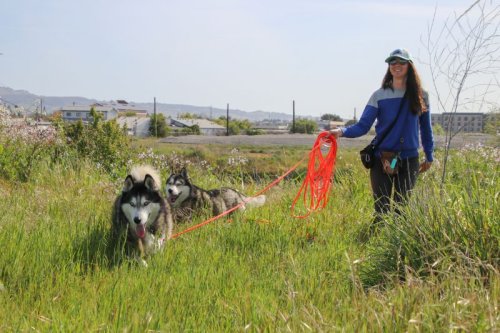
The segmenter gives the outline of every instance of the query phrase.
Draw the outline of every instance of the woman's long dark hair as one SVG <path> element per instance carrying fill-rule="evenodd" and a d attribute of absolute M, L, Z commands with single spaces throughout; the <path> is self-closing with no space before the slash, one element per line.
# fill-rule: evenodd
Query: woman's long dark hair
<path fill-rule="evenodd" d="M 410 108 L 413 113 L 419 115 L 423 112 L 427 112 L 427 108 L 423 96 L 423 92 L 420 78 L 412 62 L 408 62 L 408 68 L 406 84 L 407 97 L 410 103 Z M 390 71 L 390 68 L 388 68 L 383 80 L 382 84 L 382 88 L 385 89 L 389 88 L 393 90 L 393 77 Z"/>

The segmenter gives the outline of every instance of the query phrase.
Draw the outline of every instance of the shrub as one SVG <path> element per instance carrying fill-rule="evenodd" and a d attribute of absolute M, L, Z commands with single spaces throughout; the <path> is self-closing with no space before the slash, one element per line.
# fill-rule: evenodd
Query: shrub
<path fill-rule="evenodd" d="M 251 129 L 246 130 L 246 134 L 249 135 L 260 135 L 264 134 L 264 131 L 261 129 L 249 128 Z"/>
<path fill-rule="evenodd" d="M 84 159 L 88 159 L 107 172 L 111 174 L 117 174 L 121 173 L 121 169 L 125 168 L 126 164 L 130 156 L 130 140 L 124 131 L 115 120 L 103 122 L 100 115 L 91 109 L 92 121 L 88 126 L 80 121 L 69 124 L 64 124 L 62 128 L 68 141 L 68 148 L 75 150 L 80 158 Z"/>
<path fill-rule="evenodd" d="M 182 128 L 181 132 L 186 135 L 200 135 L 201 133 L 201 131 L 199 125 L 195 125 L 197 124 L 190 126 L 191 127 L 186 127 Z"/>
<path fill-rule="evenodd" d="M 229 134 L 232 135 L 238 135 L 243 132 L 247 133 L 251 128 L 252 125 L 251 125 L 250 121 L 246 119 L 242 120 L 234 119 L 229 118 L 229 125 L 227 123 L 226 117 L 221 116 L 219 119 L 214 120 L 214 122 L 220 125 L 225 127 L 228 125 L 229 129 Z"/>
<path fill-rule="evenodd" d="M 61 142 L 58 138 L 57 132 L 54 126 L 42 127 L 38 127 L 20 119 L 12 120 L 5 112 L 0 115 L 0 171 L 3 177 L 10 180 L 26 182 L 30 179 L 32 173 L 36 168 L 39 162 L 53 156 Z"/>
<path fill-rule="evenodd" d="M 498 164 L 500 149 L 481 146 L 466 146 L 451 156 L 450 178 L 454 180 L 443 189 L 436 186 L 419 186 L 407 205 L 400 207 L 402 214 L 387 216 L 384 227 L 379 229 L 381 234 L 370 246 L 370 258 L 364 268 L 363 280 L 368 286 L 383 282 L 387 276 L 395 275 L 406 278 L 409 272 L 414 276 L 423 277 L 435 275 L 468 273 L 486 281 L 490 273 L 500 271 L 500 226 L 498 222 L 499 209 L 496 201 L 499 191 L 499 187 L 496 181 L 498 171 L 490 166 Z"/>
<path fill-rule="evenodd" d="M 291 128 L 291 132 L 294 133 L 300 133 L 313 134 L 318 129 L 317 124 L 316 122 L 312 120 L 302 119 L 298 119 L 295 123 L 295 129 Z"/>
<path fill-rule="evenodd" d="M 151 136 L 161 137 L 165 137 L 169 135 L 170 135 L 171 129 L 167 126 L 165 117 L 164 115 L 160 113 L 161 114 L 152 115 L 150 121 L 149 132 Z"/>

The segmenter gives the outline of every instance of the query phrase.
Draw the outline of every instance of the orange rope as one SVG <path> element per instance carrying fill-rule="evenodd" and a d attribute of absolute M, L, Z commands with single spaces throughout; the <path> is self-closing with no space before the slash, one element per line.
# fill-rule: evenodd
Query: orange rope
<path fill-rule="evenodd" d="M 335 138 L 330 132 L 321 132 L 311 150 L 307 173 L 303 183 L 293 202 L 291 207 L 292 215 L 297 218 L 304 218 L 310 215 L 313 211 L 324 208 L 327 204 L 335 166 L 337 149 L 337 143 Z M 305 214 L 299 215 L 294 214 L 296 204 L 301 196 L 303 205 L 306 210 Z M 321 150 L 322 147 L 330 147 L 328 152 L 325 157 Z"/>
<path fill-rule="evenodd" d="M 322 209 L 325 206 L 328 199 L 328 191 L 330 186 L 331 180 L 330 176 L 334 168 L 337 146 L 335 138 L 328 132 L 322 132 L 319 135 L 314 145 L 312 150 L 308 155 L 311 156 L 309 163 L 307 176 L 302 187 L 292 205 L 292 211 L 293 211 L 295 204 L 309 177 L 316 178 L 315 174 L 316 174 L 313 161 L 317 158 L 322 162 L 319 169 L 320 173 L 320 177 L 325 177 L 328 173 L 328 182 L 322 181 L 328 186 L 323 189 L 315 185 L 312 194 L 319 191 L 321 192 L 321 200 L 324 200 Z M 282 175 L 252 197 L 248 197 L 245 201 L 230 209 L 205 221 L 184 230 L 173 235 L 170 239 L 174 239 L 186 233 L 190 232 L 210 223 L 240 208 L 248 201 L 264 193 L 281 181 L 301 164 L 307 157 L 307 154 L 305 157 L 298 162 Z M 321 145 L 331 145 L 333 149 L 330 149 L 326 159 L 323 158 L 321 151 Z M 319 202 L 318 203 L 313 210 L 317 209 Z M 313 167 L 310 166 L 312 162 Z M 305 199 L 305 192 L 304 194 L 304 201 Z"/>
<path fill-rule="evenodd" d="M 170 239 L 174 239 L 184 234 L 192 231 L 212 222 L 223 216 L 227 215 L 232 212 L 243 206 L 245 203 L 253 198 L 258 196 L 264 193 L 274 186 L 282 180 L 293 171 L 305 160 L 307 156 L 306 156 L 297 163 L 285 173 L 268 185 L 263 189 L 252 197 L 248 197 L 245 201 L 230 209 L 218 215 L 198 224 L 188 228 L 180 232 L 173 235 Z"/>

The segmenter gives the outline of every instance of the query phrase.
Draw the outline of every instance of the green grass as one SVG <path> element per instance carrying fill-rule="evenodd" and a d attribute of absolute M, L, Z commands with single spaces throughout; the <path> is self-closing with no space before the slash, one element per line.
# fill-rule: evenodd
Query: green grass
<path fill-rule="evenodd" d="M 438 191 L 440 172 L 438 164 L 420 179 L 413 197 L 400 217 L 388 217 L 385 225 L 367 240 L 361 237 L 371 221 L 372 203 L 367 172 L 361 166 L 354 151 L 340 151 L 335 182 L 327 208 L 303 220 L 290 217 L 290 205 L 300 185 L 298 174 L 269 191 L 269 201 L 264 207 L 219 220 L 169 242 L 163 252 L 149 259 L 149 266 L 145 268 L 127 260 L 116 264 L 105 255 L 113 200 L 122 183 L 84 164 L 77 170 L 60 167 L 50 170 L 41 166 L 28 184 L 0 181 L 0 245 L 0 332 L 32 331 L 55 332 L 109 331 L 113 332 L 182 331 L 202 332 L 243 331 L 449 332 L 454 331 L 492 332 L 500 330 L 500 245 L 498 164 L 488 156 L 478 162 L 475 151 L 456 153 L 451 160 L 449 182 L 444 192 Z M 277 148 L 247 147 L 239 151 L 251 160 L 236 173 L 216 167 L 225 157 L 222 152 L 200 147 L 201 153 L 186 152 L 190 156 L 202 155 L 211 168 L 203 168 L 194 160 L 188 168 L 196 184 L 206 188 L 220 184 L 234 186 L 252 195 L 303 156 Z M 246 175 L 256 153 L 274 162 L 260 180 L 242 183 L 241 174 Z M 175 227 L 179 231 L 201 220 Z"/>

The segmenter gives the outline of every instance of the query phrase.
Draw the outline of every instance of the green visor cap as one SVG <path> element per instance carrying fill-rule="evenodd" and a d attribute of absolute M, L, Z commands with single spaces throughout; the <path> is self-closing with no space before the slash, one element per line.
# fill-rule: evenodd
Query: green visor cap
<path fill-rule="evenodd" d="M 412 59 L 410 53 L 405 49 L 397 49 L 393 51 L 392 51 L 389 56 L 385 61 L 387 63 L 395 59 L 400 59 L 412 62 Z"/>

